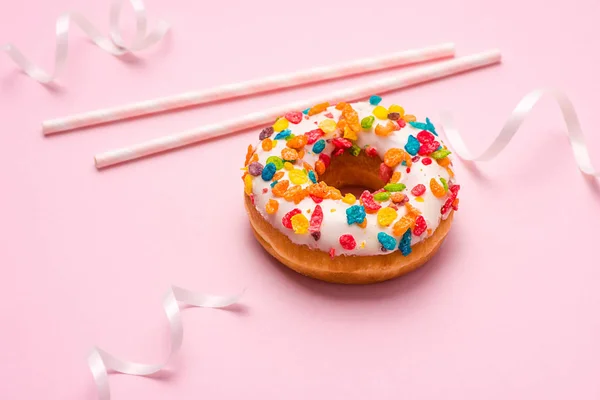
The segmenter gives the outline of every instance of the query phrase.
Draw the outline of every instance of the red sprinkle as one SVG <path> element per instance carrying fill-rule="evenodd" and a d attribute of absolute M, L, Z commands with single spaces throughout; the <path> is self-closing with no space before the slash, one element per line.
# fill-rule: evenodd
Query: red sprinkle
<path fill-rule="evenodd" d="M 268 188 L 263 188 L 262 193 L 264 194 L 268 192 Z"/>
<path fill-rule="evenodd" d="M 406 122 L 402 119 L 400 119 L 396 122 L 399 124 L 400 128 L 404 128 L 406 126 Z"/>
<path fill-rule="evenodd" d="M 329 118 L 334 118 L 333 114 L 329 112 L 323 115 L 326 117 Z"/>
<path fill-rule="evenodd" d="M 433 162 L 432 161 L 430 158 L 426 157 L 425 156 L 422 160 L 423 165 L 429 165 Z"/>
<path fill-rule="evenodd" d="M 370 146 L 365 149 L 365 154 L 366 152 L 367 156 L 373 157 L 377 157 L 378 155 L 376 148 Z"/>
<path fill-rule="evenodd" d="M 365 208 L 371 211 L 376 211 L 380 209 L 381 205 L 375 202 L 372 194 L 367 190 L 366 190 L 360 195 L 360 200 Z"/>
<path fill-rule="evenodd" d="M 413 156 L 415 157 L 411 157 L 413 158 L 411 159 L 413 163 L 415 163 L 419 161 L 420 159 L 420 157 L 418 156 Z"/>
<path fill-rule="evenodd" d="M 309 195 L 316 204 L 317 202 L 317 204 L 322 202 L 323 200 L 323 198 L 318 197 L 311 194 Z"/>
<path fill-rule="evenodd" d="M 344 234 L 339 237 L 339 242 L 342 247 L 347 250 L 353 250 L 356 246 L 356 242 L 353 236 L 349 234 Z"/>
<path fill-rule="evenodd" d="M 319 231 L 317 232 L 315 232 L 311 233 L 311 236 L 315 239 L 313 240 L 317 241 L 319 240 L 321 236 L 321 232 Z"/>
<path fill-rule="evenodd" d="M 418 141 L 424 144 L 433 142 L 435 140 L 435 136 L 431 133 L 423 130 L 417 134 L 417 137 Z"/>
<path fill-rule="evenodd" d="M 333 145 L 337 148 L 340 148 L 347 149 L 351 147 L 352 147 L 352 143 L 350 140 L 343 138 L 336 138 L 332 140 Z"/>
<path fill-rule="evenodd" d="M 419 155 L 424 156 L 428 155 L 432 153 L 437 150 L 440 146 L 439 142 L 435 141 L 431 142 L 422 144 L 418 152 Z"/>
<path fill-rule="evenodd" d="M 421 235 L 426 231 L 427 227 L 426 221 L 425 220 L 422 215 L 419 215 L 416 219 L 415 224 L 415 228 L 414 226 L 413 232 L 416 236 L 420 236 Z"/>
<path fill-rule="evenodd" d="M 417 184 L 411 191 L 411 193 L 415 196 L 422 196 L 426 191 L 426 187 L 422 184 Z"/>
<path fill-rule="evenodd" d="M 301 122 L 302 120 L 303 115 L 301 112 L 297 111 L 293 111 L 285 114 L 284 117 L 290 122 L 294 124 L 297 124 Z"/>
<path fill-rule="evenodd" d="M 385 183 L 389 182 L 393 173 L 393 170 L 388 166 L 384 163 L 381 163 L 379 169 L 379 176 L 381 180 Z"/>
<path fill-rule="evenodd" d="M 406 168 L 406 173 L 410 173 L 411 172 L 411 168 L 409 167 Z"/>
<path fill-rule="evenodd" d="M 310 234 L 320 231 L 321 224 L 323 219 L 323 214 L 322 209 L 320 205 L 317 205 L 314 210 L 311 216 L 309 230 Z"/>
<path fill-rule="evenodd" d="M 331 158 L 327 155 L 323 153 L 322 152 L 319 156 L 319 159 L 324 163 L 326 168 L 328 168 L 330 164 L 331 160 Z"/>
<path fill-rule="evenodd" d="M 253 194 L 250 194 L 250 197 L 252 205 L 256 204 L 255 203 L 255 199 Z"/>
<path fill-rule="evenodd" d="M 313 144 L 321 138 L 325 133 L 320 129 L 314 129 L 316 130 L 312 130 L 305 133 L 305 136 L 307 136 L 307 144 Z"/>
<path fill-rule="evenodd" d="M 336 148 L 332 154 L 334 156 L 339 156 L 343 154 L 345 150 L 344 148 Z"/>
<path fill-rule="evenodd" d="M 296 208 L 285 214 L 282 219 L 282 223 L 286 228 L 291 229 L 292 229 L 291 219 L 293 216 L 301 213 L 301 209 Z"/>
<path fill-rule="evenodd" d="M 329 252 L 330 257 L 333 259 L 335 256 L 335 248 L 332 247 Z"/>

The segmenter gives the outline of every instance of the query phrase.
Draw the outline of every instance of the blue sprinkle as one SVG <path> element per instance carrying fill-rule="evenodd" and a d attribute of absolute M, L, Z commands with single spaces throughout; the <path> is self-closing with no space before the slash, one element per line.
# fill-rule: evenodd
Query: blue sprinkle
<path fill-rule="evenodd" d="M 307 115 L 310 109 L 311 108 L 308 108 L 304 110 L 301 112 L 305 115 Z"/>
<path fill-rule="evenodd" d="M 444 148 L 440 145 L 436 150 L 436 151 L 441 150 Z"/>
<path fill-rule="evenodd" d="M 314 171 L 311 170 L 308 172 L 308 176 L 310 180 L 314 183 L 317 183 L 316 177 Z"/>
<path fill-rule="evenodd" d="M 428 125 L 426 123 L 418 122 L 414 122 L 412 121 L 408 123 L 413 127 L 417 129 L 426 130 L 427 130 Z"/>
<path fill-rule="evenodd" d="M 374 95 L 370 97 L 369 101 L 371 105 L 377 105 L 381 102 L 382 98 L 380 96 Z"/>
<path fill-rule="evenodd" d="M 396 239 L 384 232 L 379 232 L 377 236 L 378 240 L 386 250 L 394 250 L 396 246 Z"/>
<path fill-rule="evenodd" d="M 270 181 L 273 177 L 276 172 L 277 169 L 275 164 L 270 162 L 266 164 L 266 165 L 263 169 L 261 176 L 264 181 Z"/>
<path fill-rule="evenodd" d="M 312 151 L 316 154 L 317 154 L 321 153 L 324 149 L 326 144 L 324 140 L 323 139 L 319 139 L 313 146 Z"/>
<path fill-rule="evenodd" d="M 277 181 L 273 181 L 270 185 L 271 189 L 272 188 L 279 182 Z"/>
<path fill-rule="evenodd" d="M 436 132 L 435 127 L 431 122 L 429 118 L 426 118 L 427 130 L 434 134 L 434 135 L 438 136 Z"/>
<path fill-rule="evenodd" d="M 408 142 L 407 143 L 404 147 L 407 152 L 412 156 L 418 155 L 417 154 L 420 148 L 420 142 L 412 135 L 411 134 L 408 138 Z"/>
<path fill-rule="evenodd" d="M 401 165 L 406 166 L 407 166 L 406 161 L 403 160 L 401 164 Z"/>
<path fill-rule="evenodd" d="M 404 234 L 401 239 L 399 245 L 399 249 L 404 256 L 408 256 L 412 251 L 411 244 L 411 229 L 408 229 Z"/>
<path fill-rule="evenodd" d="M 364 207 L 360 205 L 354 205 L 346 209 L 347 221 L 349 225 L 353 225 L 351 224 L 356 223 L 360 224 L 363 223 L 363 222 L 366 217 L 366 213 Z"/>
<path fill-rule="evenodd" d="M 280 132 L 275 136 L 274 140 L 285 139 L 287 139 L 291 134 L 291 130 L 287 129 Z"/>

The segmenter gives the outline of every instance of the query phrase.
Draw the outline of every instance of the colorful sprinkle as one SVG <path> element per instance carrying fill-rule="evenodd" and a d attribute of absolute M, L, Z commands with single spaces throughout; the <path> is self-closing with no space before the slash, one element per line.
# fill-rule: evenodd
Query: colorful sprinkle
<path fill-rule="evenodd" d="M 379 176 L 381 180 L 385 183 L 389 182 L 390 178 L 391 180 L 393 170 L 388 166 L 384 163 L 381 163 L 379 169 Z"/>
<path fill-rule="evenodd" d="M 407 214 L 407 215 L 402 216 L 399 221 L 396 222 L 393 227 L 393 234 L 396 236 L 402 236 L 413 224 L 415 220 L 413 216 Z"/>
<path fill-rule="evenodd" d="M 389 200 L 390 196 L 390 193 L 385 191 L 383 192 L 377 193 L 373 195 L 374 200 L 379 201 L 385 201 Z"/>
<path fill-rule="evenodd" d="M 284 199 L 288 201 L 292 201 L 296 204 L 300 203 L 308 194 L 306 190 L 304 190 L 301 185 L 296 185 L 289 188 L 288 189 L 283 195 Z"/>
<path fill-rule="evenodd" d="M 335 248 L 332 247 L 329 252 L 330 257 L 332 260 L 335 256 L 335 252 L 336 254 Z"/>
<path fill-rule="evenodd" d="M 417 138 L 420 143 L 430 143 L 434 141 L 435 141 L 435 136 L 431 133 L 424 130 L 422 131 L 421 131 L 417 134 Z"/>
<path fill-rule="evenodd" d="M 316 176 L 314 171 L 310 170 L 308 173 L 308 177 L 313 183 L 317 183 L 317 181 Z"/>
<path fill-rule="evenodd" d="M 284 162 L 284 169 L 289 171 L 293 169 L 294 167 L 294 165 L 290 162 Z"/>
<path fill-rule="evenodd" d="M 430 154 L 430 158 L 431 157 L 434 159 L 439 160 L 444 158 L 451 154 L 451 153 L 449 150 L 445 149 L 440 149 L 442 150 L 437 150 Z"/>
<path fill-rule="evenodd" d="M 311 216 L 309 227 L 309 231 L 312 233 L 319 232 L 320 230 L 321 224 L 323 220 L 323 214 L 322 209 L 320 205 L 316 205 L 314 211 Z"/>
<path fill-rule="evenodd" d="M 391 113 L 397 113 L 401 116 L 400 117 L 404 116 L 404 109 L 400 106 L 396 104 L 392 104 L 389 108 L 388 111 Z"/>
<path fill-rule="evenodd" d="M 422 196 L 426 191 L 426 187 L 422 184 L 417 184 L 411 191 L 411 193 L 415 196 Z"/>
<path fill-rule="evenodd" d="M 422 160 L 423 165 L 430 165 L 432 162 L 431 158 L 426 157 L 425 156 Z"/>
<path fill-rule="evenodd" d="M 361 223 L 365 220 L 366 216 L 365 208 L 363 206 L 359 205 L 354 205 L 346 209 L 347 222 L 350 226 L 354 223 L 360 224 Z"/>
<path fill-rule="evenodd" d="M 369 212 L 370 213 L 374 213 L 380 209 L 381 205 L 375 202 L 372 194 L 367 190 L 364 190 L 359 199 L 364 207 L 365 211 Z"/>
<path fill-rule="evenodd" d="M 283 131 L 287 129 L 289 125 L 289 121 L 286 118 L 282 117 L 277 119 L 273 126 L 274 131 L 279 132 Z"/>
<path fill-rule="evenodd" d="M 301 185 L 308 182 L 308 177 L 303 171 L 298 169 L 294 169 L 294 170 L 289 171 L 289 177 L 291 182 L 296 185 Z"/>
<path fill-rule="evenodd" d="M 288 147 L 299 150 L 303 148 L 307 143 L 308 138 L 304 135 L 300 135 L 289 139 L 286 144 Z"/>
<path fill-rule="evenodd" d="M 427 227 L 426 220 L 420 215 L 416 218 L 415 225 L 413 231 L 414 235 L 419 236 L 420 236 L 426 231 Z"/>
<path fill-rule="evenodd" d="M 404 150 L 397 148 L 388 149 L 384 155 L 384 162 L 388 167 L 393 168 L 402 162 L 405 162 L 407 166 L 411 167 L 412 163 L 411 158 Z"/>
<path fill-rule="evenodd" d="M 372 112 L 374 116 L 381 120 L 386 120 L 388 115 L 388 110 L 384 107 L 379 105 L 375 107 Z"/>
<path fill-rule="evenodd" d="M 339 237 L 339 242 L 342 247 L 346 250 L 351 250 L 355 249 L 356 245 L 356 242 L 353 236 L 349 234 L 344 234 Z"/>
<path fill-rule="evenodd" d="M 390 198 L 394 204 L 401 205 L 408 201 L 408 197 L 405 195 L 401 193 L 397 192 L 391 194 Z"/>
<path fill-rule="evenodd" d="M 423 143 L 420 147 L 418 153 L 421 156 L 427 156 L 431 154 L 436 151 L 439 146 L 439 142 L 435 141 L 428 143 Z"/>
<path fill-rule="evenodd" d="M 272 179 L 275 181 L 279 181 L 282 177 L 283 179 L 284 173 L 285 175 L 284 171 L 280 171 L 278 172 L 274 175 Z"/>
<path fill-rule="evenodd" d="M 271 163 L 274 164 L 275 167 L 277 171 L 283 168 L 284 163 L 282 159 L 279 157 L 275 156 L 271 156 L 267 158 L 266 162 L 267 164 Z"/>
<path fill-rule="evenodd" d="M 313 146 L 312 151 L 317 154 L 321 153 L 324 149 L 326 144 L 324 140 L 320 139 L 322 140 L 317 141 Z"/>
<path fill-rule="evenodd" d="M 446 192 L 449 190 L 448 184 L 445 178 L 441 177 L 439 178 Z"/>
<path fill-rule="evenodd" d="M 297 124 L 301 122 L 303 118 L 303 116 L 301 112 L 297 111 L 293 111 L 285 114 L 284 117 L 290 122 L 294 124 Z"/>
<path fill-rule="evenodd" d="M 378 155 L 377 149 L 374 147 L 370 146 L 366 146 L 365 148 L 365 152 L 367 156 L 372 157 L 377 157 Z"/>
<path fill-rule="evenodd" d="M 268 159 L 266 165 L 263 169 L 261 176 L 264 181 L 270 181 L 273 177 L 276 172 L 277 168 L 275 164 L 276 163 L 271 162 L 270 163 Z"/>
<path fill-rule="evenodd" d="M 274 181 L 270 183 L 270 187 L 272 188 L 276 186 L 278 182 L 279 181 L 275 180 Z"/>
<path fill-rule="evenodd" d="M 336 129 L 336 123 L 334 120 L 330 119 L 325 119 L 320 122 L 318 126 L 325 134 L 328 134 L 333 133 Z"/>
<path fill-rule="evenodd" d="M 267 138 L 263 140 L 261 144 L 263 150 L 266 151 L 270 151 L 274 147 L 273 142 L 270 138 Z"/>
<path fill-rule="evenodd" d="M 305 133 L 304 136 L 308 137 L 307 138 L 307 144 L 312 144 L 316 142 L 322 137 L 326 134 L 320 129 L 316 129 Z"/>
<path fill-rule="evenodd" d="M 417 202 L 421 202 L 420 203 L 424 202 L 424 201 L 423 197 L 418 196 L 413 199 Z"/>
<path fill-rule="evenodd" d="M 296 215 L 301 214 L 301 210 L 297 208 L 295 208 L 283 216 L 282 221 L 283 226 L 289 229 L 293 229 L 292 222 L 291 224 L 291 219 Z"/>
<path fill-rule="evenodd" d="M 292 215 L 291 220 L 292 228 L 296 234 L 304 234 L 308 233 L 309 222 L 307 218 L 302 214 L 297 214 L 293 216 Z"/>
<path fill-rule="evenodd" d="M 274 132 L 274 128 L 271 126 L 265 128 L 260 132 L 259 136 L 259 140 L 263 140 L 270 137 Z"/>
<path fill-rule="evenodd" d="M 382 226 L 389 226 L 397 217 L 397 211 L 392 208 L 388 207 L 387 207 L 380 209 L 377 214 L 377 219 L 378 223 Z"/>
<path fill-rule="evenodd" d="M 321 236 L 321 232 L 319 231 L 315 232 L 312 232 L 311 235 L 315 241 L 318 241 L 319 240 Z"/>
<path fill-rule="evenodd" d="M 426 118 L 426 122 L 425 123 L 413 121 L 409 121 L 409 124 L 413 127 L 417 129 L 421 129 L 424 130 L 429 131 L 435 135 L 437 136 L 434 125 L 433 125 L 429 119 L 430 118 Z"/>
<path fill-rule="evenodd" d="M 288 148 L 290 147 L 286 147 L 282 150 L 281 155 L 282 159 L 286 161 L 296 161 L 298 158 L 298 152 L 294 149 Z M 284 166 L 285 168 L 285 164 L 284 162 Z"/>
<path fill-rule="evenodd" d="M 407 143 L 404 147 L 404 148 L 408 154 L 409 153 L 411 156 L 415 156 L 419 151 L 421 145 L 419 141 L 413 135 L 409 135 Z"/>
<path fill-rule="evenodd" d="M 377 236 L 379 243 L 387 250 L 394 250 L 397 243 L 395 238 L 384 232 L 379 232 Z"/>
<path fill-rule="evenodd" d="M 404 256 L 408 256 L 412 251 L 411 245 L 411 241 L 412 237 L 410 228 L 404 234 L 401 239 L 399 245 L 399 249 Z"/>
<path fill-rule="evenodd" d="M 244 176 L 244 190 L 247 195 L 251 195 L 252 193 L 252 176 L 249 174 Z"/>
<path fill-rule="evenodd" d="M 349 148 L 349 153 L 355 157 L 359 155 L 361 151 L 361 148 L 355 144 L 354 143 L 350 149 Z"/>
<path fill-rule="evenodd" d="M 364 129 L 371 129 L 375 119 L 374 116 L 370 116 L 363 118 L 361 121 L 361 127 Z"/>
<path fill-rule="evenodd" d="M 384 189 L 389 192 L 397 192 L 402 191 L 406 189 L 406 185 L 401 183 L 392 183 L 384 186 Z"/>
<path fill-rule="evenodd" d="M 330 104 L 327 102 L 323 103 L 321 103 L 314 106 L 309 109 L 308 114 L 310 116 L 315 115 L 324 111 L 328 108 Z"/>
<path fill-rule="evenodd" d="M 277 134 L 274 138 L 276 140 L 287 139 L 291 134 L 291 130 L 287 129 L 285 129 Z M 286 119 L 285 121 L 287 121 Z"/>
<path fill-rule="evenodd" d="M 399 113 L 397 112 L 389 112 L 387 116 L 387 118 L 391 120 L 396 121 L 401 117 Z"/>
<path fill-rule="evenodd" d="M 278 210 L 279 202 L 273 199 L 269 199 L 265 207 L 267 213 L 269 214 L 273 214 L 277 212 Z"/>
<path fill-rule="evenodd" d="M 444 188 L 441 184 L 437 182 L 435 178 L 431 178 L 430 183 L 430 188 L 432 192 L 437 198 L 441 198 L 442 197 L 446 194 L 446 190 Z"/>
<path fill-rule="evenodd" d="M 355 203 L 356 202 L 356 198 L 353 194 L 349 193 L 348 193 L 343 197 L 342 201 L 347 204 L 351 205 Z"/>
<path fill-rule="evenodd" d="M 348 126 L 347 126 L 344 128 L 344 132 L 343 136 L 345 139 L 352 140 L 354 141 L 358 139 L 357 133 L 354 131 Z"/>
<path fill-rule="evenodd" d="M 377 106 L 382 100 L 382 98 L 381 97 L 376 95 L 372 95 L 369 100 L 369 103 L 372 105 Z"/>
<path fill-rule="evenodd" d="M 389 136 L 395 129 L 396 131 L 396 124 L 392 121 L 388 120 L 386 124 L 385 125 L 379 124 L 377 124 L 374 131 L 377 136 Z"/>
<path fill-rule="evenodd" d="M 275 185 L 272 185 L 272 193 L 277 197 L 283 197 L 289 186 L 289 181 L 287 180 L 283 180 L 279 182 L 275 182 L 274 181 Z"/>
<path fill-rule="evenodd" d="M 262 172 L 264 167 L 263 166 L 263 165 L 257 162 L 254 162 L 248 165 L 248 170 L 249 174 L 253 176 L 257 176 L 261 175 Z"/>
<path fill-rule="evenodd" d="M 309 113 L 310 108 L 308 108 L 304 110 L 301 112 L 306 115 Z"/>

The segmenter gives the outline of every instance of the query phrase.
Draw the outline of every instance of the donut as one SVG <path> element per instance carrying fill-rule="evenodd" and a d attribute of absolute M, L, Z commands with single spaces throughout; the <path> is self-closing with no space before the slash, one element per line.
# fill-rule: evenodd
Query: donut
<path fill-rule="evenodd" d="M 403 275 L 425 264 L 437 251 L 449 232 L 458 203 L 459 186 L 456 182 L 449 150 L 440 139 L 432 122 L 427 118 L 423 121 L 405 112 L 401 106 L 393 104 L 387 108 L 380 104 L 382 97 L 372 96 L 368 101 L 351 103 L 319 104 L 303 111 L 292 111 L 276 119 L 273 124 L 261 130 L 258 145 L 248 147 L 243 174 L 245 206 L 254 235 L 264 249 L 283 264 L 303 275 L 329 282 L 349 284 L 366 284 L 384 281 Z M 358 188 L 354 195 L 348 187 Z"/>

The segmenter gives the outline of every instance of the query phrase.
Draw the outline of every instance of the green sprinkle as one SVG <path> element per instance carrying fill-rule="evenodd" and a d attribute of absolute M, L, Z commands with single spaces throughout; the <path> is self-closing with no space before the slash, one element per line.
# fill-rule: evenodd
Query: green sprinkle
<path fill-rule="evenodd" d="M 407 188 L 406 187 L 405 184 L 399 183 L 392 183 L 394 184 L 389 184 L 385 185 L 384 189 L 389 192 L 397 192 L 402 191 Z"/>
<path fill-rule="evenodd" d="M 370 116 L 363 118 L 361 121 L 361 127 L 364 129 L 371 129 L 374 122 L 375 118 L 374 116 Z"/>
<path fill-rule="evenodd" d="M 445 179 L 442 177 L 439 178 L 446 192 L 449 190 L 449 189 L 446 179 Z"/>
<path fill-rule="evenodd" d="M 361 152 L 361 148 L 355 144 L 353 144 L 351 148 L 349 150 L 350 154 L 352 154 L 354 156 L 358 156 L 360 153 Z"/>
<path fill-rule="evenodd" d="M 283 160 L 280 158 L 276 156 L 270 156 L 269 158 L 268 156 L 266 163 L 273 163 L 275 166 L 277 171 L 283 168 L 284 164 Z"/>
<path fill-rule="evenodd" d="M 389 200 L 390 196 L 390 193 L 388 192 L 381 192 L 376 194 L 375 194 L 373 198 L 378 201 L 384 201 Z"/>
<path fill-rule="evenodd" d="M 442 159 L 446 157 L 451 153 L 449 150 L 445 149 L 441 149 L 431 153 L 430 157 L 431 157 L 437 160 Z"/>

